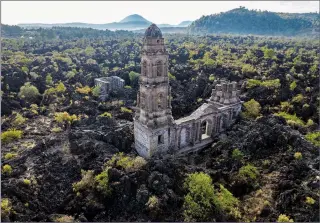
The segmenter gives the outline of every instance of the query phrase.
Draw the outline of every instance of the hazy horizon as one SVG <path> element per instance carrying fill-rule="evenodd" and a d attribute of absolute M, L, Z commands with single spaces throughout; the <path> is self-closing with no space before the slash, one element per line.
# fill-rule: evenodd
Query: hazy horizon
<path fill-rule="evenodd" d="M 249 9 L 264 10 L 276 12 L 301 13 L 319 12 L 319 1 L 223 1 L 168 1 L 156 1 L 152 2 L 140 1 L 117 1 L 119 2 L 111 1 L 106 2 L 98 1 L 82 1 L 78 2 L 74 1 L 55 2 L 35 1 L 17 1 L 13 2 L 5 1 L 1 3 L 1 22 L 4 24 L 15 25 L 23 23 L 65 23 L 76 22 L 100 24 L 114 22 L 118 22 L 127 16 L 133 14 L 138 14 L 150 21 L 158 24 L 163 23 L 174 24 L 178 24 L 183 21 L 199 19 L 202 15 L 208 15 L 223 12 L 243 6 Z M 178 10 L 180 6 L 181 10 Z"/>

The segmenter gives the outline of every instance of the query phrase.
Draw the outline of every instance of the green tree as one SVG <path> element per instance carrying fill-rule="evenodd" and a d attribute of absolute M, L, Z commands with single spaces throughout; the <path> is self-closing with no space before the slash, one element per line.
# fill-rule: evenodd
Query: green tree
<path fill-rule="evenodd" d="M 210 221 L 210 216 L 212 212 L 212 207 L 214 200 L 214 190 L 210 176 L 202 172 L 198 173 L 189 174 L 185 181 L 184 186 L 188 191 L 187 195 L 184 198 L 184 202 L 183 207 L 184 211 L 183 213 L 185 221 Z"/>
<path fill-rule="evenodd" d="M 140 74 L 136 72 L 132 71 L 129 73 L 129 77 L 131 85 L 134 85 L 138 80 Z"/>
<path fill-rule="evenodd" d="M 249 77 L 250 77 L 254 74 L 256 73 L 256 69 L 251 65 L 249 64 L 245 64 L 243 65 L 241 70 L 243 74 Z"/>
<path fill-rule="evenodd" d="M 100 86 L 96 86 L 92 89 L 92 92 L 93 96 L 94 96 L 98 97 L 99 96 L 101 91 L 101 87 Z"/>
<path fill-rule="evenodd" d="M 234 218 L 235 219 L 240 219 L 241 217 L 241 215 L 239 209 L 239 201 L 235 196 L 234 198 L 233 194 L 222 185 L 220 183 L 220 189 L 215 195 L 214 203 L 217 209 L 226 214 Z"/>
<path fill-rule="evenodd" d="M 33 102 L 40 94 L 38 90 L 35 86 L 31 85 L 31 83 L 29 82 L 27 82 L 20 88 L 19 97 L 26 100 L 30 102 Z"/>
<path fill-rule="evenodd" d="M 266 48 L 263 48 L 264 56 L 266 59 L 272 59 L 275 55 L 275 54 L 274 50 Z"/>
<path fill-rule="evenodd" d="M 244 103 L 244 108 L 245 106 L 246 111 L 243 113 L 245 117 L 250 118 L 255 118 L 259 116 L 260 114 L 261 107 L 259 103 L 260 102 L 258 102 L 253 99 L 252 99 L 249 101 Z"/>
<path fill-rule="evenodd" d="M 48 85 L 52 85 L 53 83 L 53 79 L 51 75 L 52 74 L 48 74 L 46 77 L 46 84 Z"/>

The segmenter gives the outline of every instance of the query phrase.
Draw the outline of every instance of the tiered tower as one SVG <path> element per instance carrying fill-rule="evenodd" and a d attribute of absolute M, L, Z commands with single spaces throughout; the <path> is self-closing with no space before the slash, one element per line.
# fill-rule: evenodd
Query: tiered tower
<path fill-rule="evenodd" d="M 209 102 L 210 102 L 216 105 L 221 106 L 230 105 L 235 103 L 240 102 L 239 95 L 239 91 L 237 88 L 237 83 L 235 82 L 231 82 L 221 81 L 221 83 L 216 85 L 214 89 L 212 91 L 211 98 L 210 96 Z"/>
<path fill-rule="evenodd" d="M 141 55 L 141 74 L 139 80 L 140 88 L 137 97 L 137 105 L 136 114 L 134 120 L 134 125 L 135 145 L 136 149 L 140 155 L 148 158 L 157 152 L 168 150 L 171 140 L 170 129 L 174 122 L 171 111 L 171 92 L 169 84 L 168 71 L 168 54 L 165 48 L 164 41 L 160 29 L 153 23 L 146 31 L 143 41 L 143 45 Z"/>

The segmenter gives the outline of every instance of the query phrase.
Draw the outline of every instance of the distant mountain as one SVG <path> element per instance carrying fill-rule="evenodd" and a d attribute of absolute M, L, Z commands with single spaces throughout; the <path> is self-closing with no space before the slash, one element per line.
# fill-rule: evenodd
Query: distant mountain
<path fill-rule="evenodd" d="M 88 28 L 100 29 L 119 30 L 133 30 L 144 29 L 148 27 L 152 22 L 137 14 L 133 14 L 126 17 L 119 22 L 115 22 L 103 24 L 99 24 L 81 23 L 77 22 L 69 23 L 60 23 L 50 24 L 36 23 L 22 24 L 18 24 L 18 26 L 25 28 L 39 28 L 66 27 Z M 186 27 L 185 23 L 190 21 L 184 21 L 178 25 L 164 24 L 157 24 L 159 28 L 168 27 Z M 183 25 L 179 25 L 183 23 Z"/>
<path fill-rule="evenodd" d="M 184 21 L 180 23 L 176 26 L 182 27 L 186 27 L 190 25 L 193 21 Z"/>
<path fill-rule="evenodd" d="M 245 34 L 268 35 L 297 35 L 317 32 L 319 24 L 319 13 L 278 13 L 263 11 L 249 10 L 243 7 L 242 7 L 225 12 L 207 16 L 203 16 L 199 19 L 193 22 L 189 27 L 189 31 L 192 33 L 204 34 L 205 33 L 224 33 Z"/>
<path fill-rule="evenodd" d="M 143 17 L 137 14 L 134 14 L 130 15 L 121 20 L 120 23 L 136 22 L 141 22 L 141 23 L 143 22 L 148 23 L 150 24 L 151 22 L 147 20 Z"/>

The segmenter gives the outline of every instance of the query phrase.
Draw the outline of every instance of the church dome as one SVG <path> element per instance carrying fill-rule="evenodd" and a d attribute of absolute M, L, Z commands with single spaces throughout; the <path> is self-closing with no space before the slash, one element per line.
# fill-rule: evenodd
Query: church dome
<path fill-rule="evenodd" d="M 162 33 L 160 29 L 154 24 L 150 25 L 146 30 L 145 33 L 145 37 L 161 38 L 162 38 Z"/>

